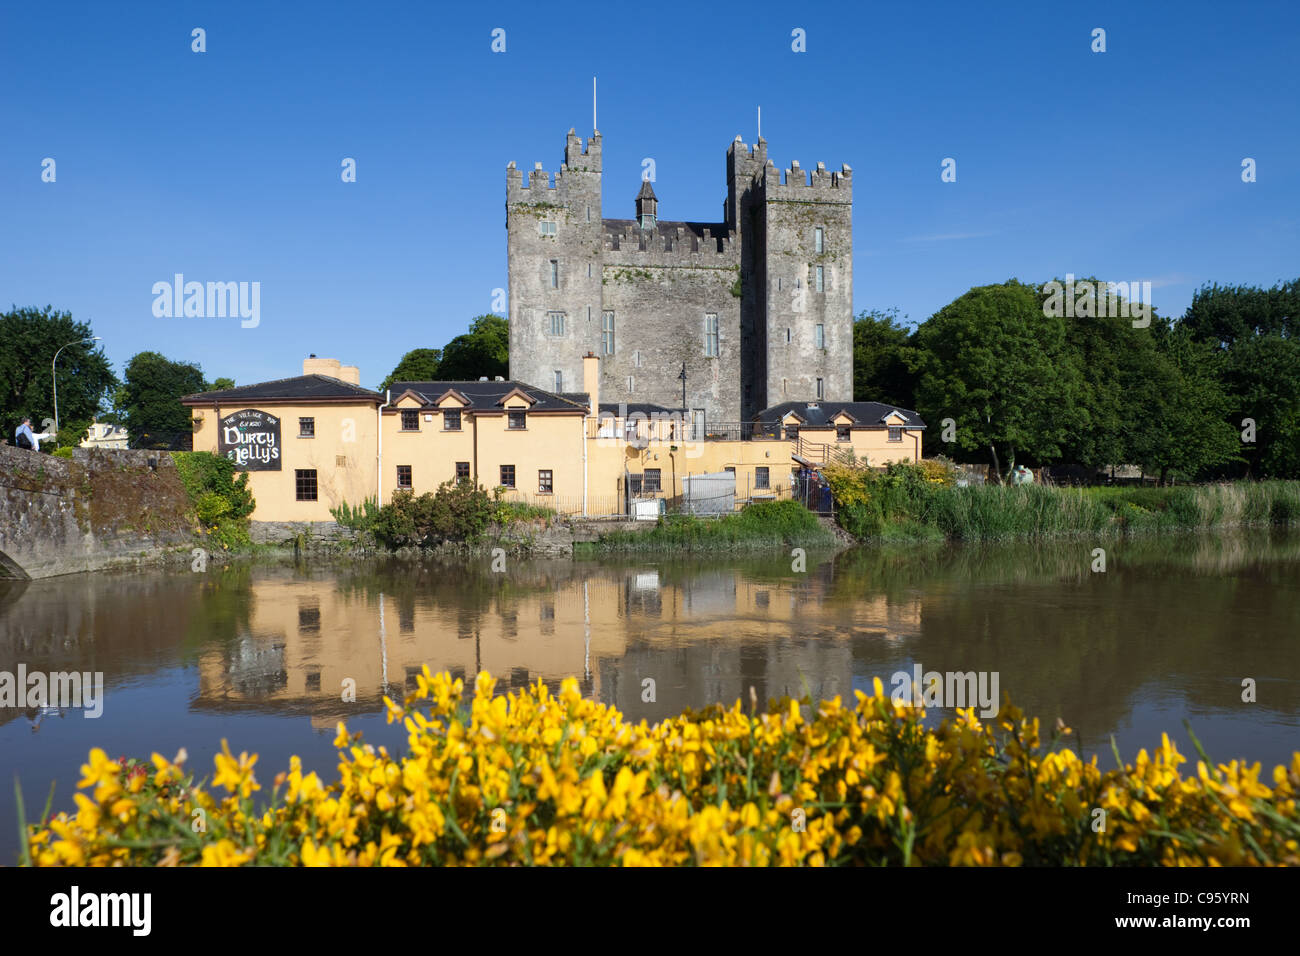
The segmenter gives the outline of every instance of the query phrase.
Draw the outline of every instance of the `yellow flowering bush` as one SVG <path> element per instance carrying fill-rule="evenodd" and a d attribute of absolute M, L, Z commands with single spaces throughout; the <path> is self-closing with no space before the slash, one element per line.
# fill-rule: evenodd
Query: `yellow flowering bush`
<path fill-rule="evenodd" d="M 83 769 L 76 809 L 29 828 L 26 861 L 39 865 L 855 865 L 1288 865 L 1300 864 L 1300 752 L 1262 781 L 1259 765 L 1197 763 L 1193 776 L 1181 775 L 1182 757 L 1166 735 L 1153 755 L 1142 750 L 1133 764 L 1106 772 L 1058 745 L 1070 730 L 1060 726 L 1045 747 L 1036 721 L 1007 704 L 995 720 L 983 724 L 971 709 L 928 729 L 921 709 L 891 700 L 877 680 L 871 696 L 857 691 L 853 707 L 837 699 L 812 705 L 782 698 L 764 712 L 716 706 L 649 725 L 628 723 L 616 709 L 583 698 L 570 678 L 555 697 L 543 685 L 498 697 L 491 676 L 481 673 L 466 708 L 461 681 L 425 670 L 402 705 L 387 699 L 388 720 L 404 723 L 409 752 L 399 759 L 338 727 L 339 777 L 328 784 L 294 758 L 259 804 L 254 755 L 233 756 L 223 742 L 209 790 L 183 771 L 184 754 L 121 766 L 94 749 Z"/>

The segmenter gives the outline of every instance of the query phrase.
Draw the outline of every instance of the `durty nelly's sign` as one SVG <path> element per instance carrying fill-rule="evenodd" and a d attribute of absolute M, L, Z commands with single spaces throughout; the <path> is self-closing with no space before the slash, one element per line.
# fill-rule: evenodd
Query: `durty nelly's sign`
<path fill-rule="evenodd" d="M 281 470 L 281 432 L 280 419 L 263 411 L 252 409 L 244 409 L 223 417 L 219 422 L 218 453 L 233 461 L 238 469 L 250 470 Z"/>

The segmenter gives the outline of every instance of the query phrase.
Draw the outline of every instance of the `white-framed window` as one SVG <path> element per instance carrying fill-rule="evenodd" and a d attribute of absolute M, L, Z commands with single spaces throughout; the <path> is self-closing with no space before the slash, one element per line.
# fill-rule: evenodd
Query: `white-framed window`
<path fill-rule="evenodd" d="M 819 377 L 816 380 L 816 396 L 818 400 L 824 399 L 824 380 Z"/>
<path fill-rule="evenodd" d="M 549 265 L 549 284 L 551 289 L 558 289 L 558 260 L 550 260 Z"/>
<path fill-rule="evenodd" d="M 719 341 L 718 318 L 716 313 L 706 313 L 704 325 L 705 351 L 705 357 L 717 357 L 719 353 Z"/>
<path fill-rule="evenodd" d="M 824 266 L 815 266 L 815 291 L 821 293 L 825 291 L 824 282 Z"/>
<path fill-rule="evenodd" d="M 825 348 L 825 331 L 824 324 L 819 323 L 815 327 L 815 348 Z"/>
<path fill-rule="evenodd" d="M 558 369 L 554 371 L 554 392 L 559 393 L 563 391 L 563 371 Z"/>
<path fill-rule="evenodd" d="M 556 311 L 549 313 L 550 325 L 550 334 L 554 336 L 563 336 L 565 331 L 565 313 Z"/>
<path fill-rule="evenodd" d="M 824 230 L 820 227 L 816 227 L 814 234 L 814 250 L 816 254 L 822 254 L 824 251 Z"/>
<path fill-rule="evenodd" d="M 602 315 L 602 348 L 603 354 L 610 355 L 614 354 L 615 350 L 615 316 L 613 311 L 604 311 Z"/>
<path fill-rule="evenodd" d="M 539 222 L 539 235 L 543 237 L 555 237 L 557 227 L 555 221 L 546 221 L 544 220 Z"/>

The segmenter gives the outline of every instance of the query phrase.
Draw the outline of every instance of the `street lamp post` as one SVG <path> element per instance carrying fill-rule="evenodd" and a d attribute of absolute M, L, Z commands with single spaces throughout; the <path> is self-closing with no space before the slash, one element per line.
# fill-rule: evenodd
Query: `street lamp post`
<path fill-rule="evenodd" d="M 83 338 L 67 343 L 59 348 L 54 355 L 52 362 L 52 375 L 53 389 L 54 411 L 55 435 L 57 444 L 57 436 L 59 429 L 59 421 L 57 401 L 57 383 L 56 364 L 59 353 L 64 349 L 73 344 L 78 344 L 85 341 L 84 336 Z M 101 341 L 103 337 L 94 336 L 91 341 Z"/>

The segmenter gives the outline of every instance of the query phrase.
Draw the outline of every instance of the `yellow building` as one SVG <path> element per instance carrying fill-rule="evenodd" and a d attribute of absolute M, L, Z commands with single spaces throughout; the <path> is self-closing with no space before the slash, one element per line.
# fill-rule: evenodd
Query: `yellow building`
<path fill-rule="evenodd" d="M 377 442 L 381 394 L 360 387 L 358 368 L 311 356 L 303 362 L 303 376 L 187 396 L 181 402 L 192 410 L 194 451 L 211 451 L 234 460 L 238 469 L 248 473 L 256 505 L 253 520 L 284 522 L 332 522 L 330 508 L 344 504 L 354 505 L 377 494 Z"/>
<path fill-rule="evenodd" d="M 650 404 L 600 403 L 598 358 L 589 352 L 583 359 L 583 393 L 555 393 L 511 380 L 395 382 L 385 395 L 360 387 L 358 370 L 335 359 L 307 358 L 300 377 L 187 396 L 182 402 L 193 411 L 195 449 L 226 455 L 249 473 L 259 522 L 323 522 L 332 520 L 330 509 L 372 498 L 386 504 L 395 491 L 434 492 L 444 481 L 467 480 L 515 500 L 548 507 L 562 514 L 603 516 L 627 514 L 658 497 L 677 507 L 698 503 L 702 481 L 733 487 L 721 500 L 723 511 L 752 500 L 790 498 L 797 479 L 830 462 L 856 460 L 878 468 L 892 461 L 920 458 L 924 423 L 915 412 L 873 402 L 788 402 L 765 410 L 748 423 L 712 423 L 686 419 L 681 410 Z"/>

